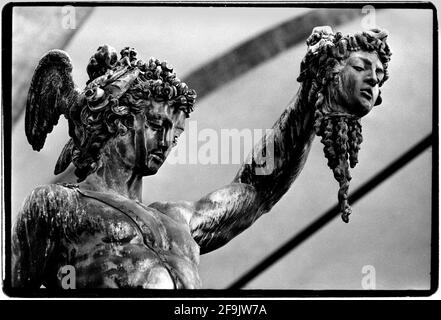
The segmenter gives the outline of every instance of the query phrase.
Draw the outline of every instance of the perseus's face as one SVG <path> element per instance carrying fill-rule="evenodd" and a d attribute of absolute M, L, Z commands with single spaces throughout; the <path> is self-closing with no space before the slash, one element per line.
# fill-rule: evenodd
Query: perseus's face
<path fill-rule="evenodd" d="M 135 144 L 142 140 L 143 145 L 134 146 L 138 154 L 136 161 L 139 168 L 142 168 L 142 172 L 143 176 L 155 174 L 165 161 L 172 149 L 176 145 L 177 140 L 184 130 L 185 125 L 186 113 L 178 108 L 170 106 L 169 102 L 160 102 L 152 99 L 146 101 L 143 106 L 144 112 L 136 117 L 135 122 L 135 128 L 143 125 L 143 130 L 139 130 L 138 133 L 143 132 L 143 139 L 135 138 Z M 139 153 L 143 149 L 146 153 Z"/>
<path fill-rule="evenodd" d="M 379 84 L 384 77 L 384 70 L 383 65 L 375 52 L 355 51 L 348 57 L 338 75 L 339 79 L 337 87 L 334 91 L 334 98 L 335 102 L 348 112 L 359 117 L 362 117 L 370 112 L 375 104 L 379 95 Z"/>

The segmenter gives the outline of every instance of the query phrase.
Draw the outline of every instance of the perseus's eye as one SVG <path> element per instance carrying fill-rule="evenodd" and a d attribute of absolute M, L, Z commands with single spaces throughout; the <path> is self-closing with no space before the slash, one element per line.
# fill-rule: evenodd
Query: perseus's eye
<path fill-rule="evenodd" d="M 146 121 L 145 125 L 147 129 L 148 128 L 149 128 L 156 131 L 161 130 L 162 127 L 162 123 L 154 121 Z"/>
<path fill-rule="evenodd" d="M 376 71 L 376 75 L 378 79 L 379 83 L 380 82 L 384 79 L 384 73 L 383 69 L 379 69 L 379 67 Z"/>
<path fill-rule="evenodd" d="M 352 66 L 354 68 L 352 69 L 356 69 L 355 70 L 360 72 L 364 70 L 364 68 L 356 65 Z"/>

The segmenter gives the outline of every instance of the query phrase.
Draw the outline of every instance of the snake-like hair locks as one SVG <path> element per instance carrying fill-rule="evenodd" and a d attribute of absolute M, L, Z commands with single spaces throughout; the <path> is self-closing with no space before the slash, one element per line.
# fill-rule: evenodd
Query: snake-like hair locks
<path fill-rule="evenodd" d="M 196 92 L 179 79 L 167 63 L 153 58 L 146 62 L 136 59 L 136 51 L 131 48 L 124 48 L 121 52 L 121 59 L 116 62 L 114 49 L 108 46 L 98 47 L 98 52 L 92 57 L 87 70 L 90 77 L 85 95 L 84 103 L 71 112 L 73 122 L 69 124 L 70 134 L 75 143 L 72 153 L 72 161 L 76 167 L 75 173 L 79 182 L 83 180 L 97 169 L 100 160 L 102 148 L 109 140 L 119 134 L 123 135 L 133 127 L 134 115 L 142 111 L 146 100 L 151 99 L 158 101 L 167 101 L 171 105 L 184 111 L 188 117 L 193 110 L 196 97 Z M 120 70 L 124 63 L 128 65 L 128 70 L 139 69 L 139 74 L 127 90 L 118 98 L 114 98 L 111 91 L 94 84 Z"/>
<path fill-rule="evenodd" d="M 352 115 L 329 112 L 327 95 L 329 85 L 337 79 L 340 67 L 353 51 L 376 52 L 384 70 L 384 76 L 379 84 L 380 88 L 388 78 L 388 64 L 390 60 L 391 52 L 386 40 L 388 35 L 386 31 L 377 29 L 344 36 L 339 32 L 334 34 L 329 27 L 314 28 L 312 35 L 307 39 L 308 51 L 301 63 L 301 71 L 297 80 L 302 83 L 302 95 L 307 97 L 308 105 L 315 105 L 314 124 L 315 132 L 320 137 L 324 147 L 324 153 L 330 168 L 339 184 L 338 200 L 343 221 L 348 222 L 351 209 L 348 203 L 348 193 L 351 177 L 349 167 L 354 168 L 358 161 L 358 154 L 362 140 L 362 129 L 360 119 Z M 381 102 L 381 92 L 375 103 L 378 106 Z"/>

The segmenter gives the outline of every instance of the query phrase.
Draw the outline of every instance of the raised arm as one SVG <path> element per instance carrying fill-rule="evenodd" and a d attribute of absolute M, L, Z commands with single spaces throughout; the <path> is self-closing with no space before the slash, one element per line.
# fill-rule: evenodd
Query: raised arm
<path fill-rule="evenodd" d="M 296 98 L 287 108 L 273 126 L 271 132 L 263 137 L 262 141 L 255 145 L 249 160 L 244 163 L 238 172 L 232 183 L 209 194 L 195 202 L 165 203 L 155 203 L 151 205 L 161 211 L 171 213 L 179 214 L 185 218 L 189 224 L 193 236 L 200 246 L 202 253 L 209 252 L 222 246 L 247 228 L 258 218 L 263 214 L 271 210 L 274 204 L 284 195 L 301 171 L 308 155 L 314 135 L 313 124 L 313 114 L 314 110 L 304 103 L 304 94 L 301 89 Z"/>
<path fill-rule="evenodd" d="M 374 29 L 344 36 L 340 33 L 334 34 L 330 26 L 315 27 L 307 42 L 308 49 L 300 67 L 300 74 L 297 80 L 301 83 L 301 88 L 294 102 L 290 104 L 273 127 L 272 133 L 265 137 L 269 147 L 273 141 L 273 158 L 268 157 L 268 148 L 263 156 L 262 152 L 263 144 L 255 145 L 251 161 L 243 165 L 231 184 L 208 195 L 195 203 L 186 203 L 183 207 L 193 235 L 200 245 L 202 253 L 218 248 L 248 227 L 259 217 L 270 210 L 289 188 L 304 166 L 315 134 L 319 135 L 324 146 L 324 153 L 339 185 L 338 198 L 343 221 L 348 223 L 351 210 L 348 201 L 348 191 L 351 178 L 349 167 L 354 167 L 358 161 L 358 152 L 362 141 L 360 120 L 382 102 L 379 88 L 388 78 L 387 69 L 391 54 L 387 41 L 387 34 L 386 30 Z M 266 159 L 266 171 L 258 167 Z"/>

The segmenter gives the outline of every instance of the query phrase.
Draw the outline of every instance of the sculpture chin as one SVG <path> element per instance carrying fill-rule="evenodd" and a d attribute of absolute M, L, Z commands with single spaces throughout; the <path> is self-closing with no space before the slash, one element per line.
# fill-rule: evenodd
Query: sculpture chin
<path fill-rule="evenodd" d="M 370 104 L 366 105 L 366 104 L 359 106 L 359 108 L 357 108 L 356 115 L 357 116 L 361 118 L 362 117 L 366 116 L 372 109 L 372 105 Z"/>
<path fill-rule="evenodd" d="M 360 118 L 365 116 L 371 111 L 373 107 L 372 98 L 370 97 L 366 97 L 362 95 L 356 100 L 358 100 L 356 104 L 352 106 L 353 107 L 349 109 L 352 111 L 351 113 Z"/>
<path fill-rule="evenodd" d="M 360 90 L 357 95 L 354 96 L 354 99 L 351 99 L 352 101 L 355 105 L 352 109 L 354 114 L 357 116 L 362 117 L 366 115 L 372 110 L 378 99 L 378 95 L 376 90 L 369 87 L 365 87 Z"/>
<path fill-rule="evenodd" d="M 164 160 L 160 157 L 156 155 L 149 155 L 147 161 L 146 160 L 146 165 L 143 171 L 143 175 L 145 176 L 152 175 L 156 174 L 161 166 L 162 166 L 165 160 L 164 158 Z"/>

